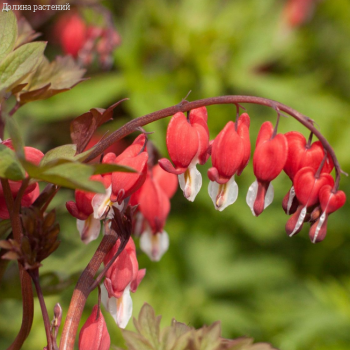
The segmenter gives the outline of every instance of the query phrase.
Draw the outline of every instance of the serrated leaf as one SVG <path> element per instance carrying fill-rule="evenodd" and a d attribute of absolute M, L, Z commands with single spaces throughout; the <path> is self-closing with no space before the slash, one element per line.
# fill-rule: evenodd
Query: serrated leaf
<path fill-rule="evenodd" d="M 221 329 L 221 325 L 219 321 L 217 321 L 210 326 L 208 327 L 205 326 L 198 330 L 196 334 L 200 335 L 201 340 L 201 344 L 200 349 L 203 350 L 210 350 L 217 349 L 220 344 Z"/>
<path fill-rule="evenodd" d="M 12 180 L 19 180 L 24 179 L 25 175 L 25 171 L 20 163 L 17 159 L 15 153 L 10 149 L 4 145 L 0 144 L 0 177 L 6 178 Z"/>
<path fill-rule="evenodd" d="M 17 27 L 18 31 L 17 38 L 15 44 L 15 48 L 17 48 L 22 45 L 24 44 L 32 41 L 42 34 L 36 33 L 32 28 L 29 23 L 24 17 L 20 17 L 17 22 Z"/>
<path fill-rule="evenodd" d="M 119 104 L 128 99 L 123 99 L 114 104 L 107 109 L 97 108 L 90 109 L 90 111 L 81 115 L 73 120 L 70 127 L 71 133 L 71 138 L 73 142 L 77 145 L 77 153 L 81 153 L 86 147 L 94 133 L 99 126 L 112 119 L 113 110 Z"/>
<path fill-rule="evenodd" d="M 28 85 L 20 92 L 16 96 L 19 103 L 22 105 L 28 102 L 39 100 L 46 99 L 62 92 L 67 91 L 85 79 L 82 78 L 85 73 L 85 69 L 82 69 L 74 60 L 71 56 L 66 56 L 62 57 L 58 56 L 55 61 L 50 62 L 45 58 L 43 58 L 36 70 L 28 79 Z"/>
<path fill-rule="evenodd" d="M 150 343 L 141 335 L 140 334 L 125 330 L 122 330 L 122 333 L 129 350 L 156 350 L 156 349 L 152 347 Z"/>
<path fill-rule="evenodd" d="M 172 326 L 175 330 L 176 337 L 179 337 L 184 334 L 190 331 L 190 330 L 194 328 L 192 328 L 183 323 L 179 322 L 177 322 L 174 318 L 171 323 L 171 328 Z"/>
<path fill-rule="evenodd" d="M 186 350 L 193 349 L 193 344 L 195 341 L 196 336 L 194 330 L 190 330 L 192 331 L 187 332 L 179 337 L 177 340 L 175 345 L 172 350 Z"/>
<path fill-rule="evenodd" d="M 160 316 L 156 317 L 153 308 L 149 304 L 145 303 L 141 309 L 139 315 L 138 320 L 134 319 L 134 323 L 136 328 L 138 332 L 142 335 L 149 341 L 153 348 L 158 349 L 159 345 L 159 334 L 160 330 L 159 327 L 161 318 Z"/>
<path fill-rule="evenodd" d="M 176 341 L 175 329 L 172 327 L 170 326 L 165 328 L 161 331 L 160 338 L 160 350 L 171 350 L 173 347 Z"/>
<path fill-rule="evenodd" d="M 9 54 L 1 61 L 0 66 L 0 91 L 8 91 L 25 79 L 32 71 L 41 60 L 46 46 L 46 42 L 36 42 L 32 43 L 28 43 L 21 46 L 17 49 Z"/>
<path fill-rule="evenodd" d="M 0 16 L 0 63 L 4 57 L 14 49 L 15 43 L 17 35 L 17 28 L 16 17 L 12 11 L 1 11 Z"/>
<path fill-rule="evenodd" d="M 6 120 L 6 129 L 8 132 L 12 142 L 13 147 L 17 155 L 20 159 L 24 159 L 25 158 L 24 151 L 24 144 L 20 131 L 19 127 L 16 121 L 13 117 L 7 117 Z"/>

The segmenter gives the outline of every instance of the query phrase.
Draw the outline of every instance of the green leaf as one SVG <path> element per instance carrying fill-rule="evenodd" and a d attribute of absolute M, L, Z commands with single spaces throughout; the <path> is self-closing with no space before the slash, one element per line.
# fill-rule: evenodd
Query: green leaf
<path fill-rule="evenodd" d="M 124 330 L 122 330 L 122 333 L 129 350 L 156 350 L 156 348 L 153 348 L 147 340 L 141 335 L 130 331 Z"/>
<path fill-rule="evenodd" d="M 92 164 L 92 165 L 94 168 L 94 175 L 101 174 L 109 173 L 114 172 L 130 172 L 134 173 L 137 172 L 133 169 L 129 167 L 121 165 L 113 164 L 98 163 L 96 164 Z"/>
<path fill-rule="evenodd" d="M 74 144 L 65 144 L 67 145 L 60 146 L 53 149 L 52 149 L 45 154 L 41 161 L 40 166 L 45 166 L 49 163 L 54 161 L 61 160 L 81 161 L 85 159 L 91 153 L 91 149 L 87 151 L 76 156 L 75 157 L 76 149 L 76 145 Z"/>
<path fill-rule="evenodd" d="M 7 117 L 6 120 L 6 129 L 8 132 L 12 142 L 13 148 L 14 148 L 16 153 L 19 158 L 23 159 L 25 158 L 24 151 L 24 143 L 20 132 L 19 127 L 16 121 L 13 117 Z"/>
<path fill-rule="evenodd" d="M 22 166 L 19 161 L 18 161 L 14 152 L 14 151 L 4 145 L 0 144 L 0 177 L 6 178 L 12 180 L 20 180 L 24 178 L 25 176 L 25 172 Z"/>
<path fill-rule="evenodd" d="M 50 63 L 45 57 L 42 60 L 34 73 L 30 76 L 28 84 L 24 89 L 17 94 L 17 99 L 20 103 L 22 105 L 28 102 L 39 100 L 46 99 L 62 92 L 69 90 L 83 80 L 82 77 L 85 73 L 85 69 L 82 69 L 74 60 L 71 56 L 66 56 L 62 57 L 58 56 L 56 60 Z"/>
<path fill-rule="evenodd" d="M 58 165 L 51 167 L 52 163 L 45 166 L 38 167 L 29 162 L 22 160 L 21 162 L 30 177 L 40 180 L 55 184 L 59 186 L 65 187 L 73 189 L 78 189 L 90 192 L 100 193 L 104 193 L 105 189 L 102 183 L 95 181 L 89 179 L 95 169 L 91 166 L 76 162 L 72 162 L 68 160 L 57 161 Z"/>
<path fill-rule="evenodd" d="M 0 220 L 0 239 L 2 239 L 6 238 L 6 236 L 10 231 L 12 227 L 11 223 L 12 222 L 8 219 L 4 220 Z"/>
<path fill-rule="evenodd" d="M 10 90 L 28 76 L 40 61 L 41 61 L 46 44 L 45 42 L 35 42 L 33 43 L 28 43 L 21 46 L 17 49 L 6 56 L 4 60 L 0 64 L 0 91 L 6 91 Z"/>
<path fill-rule="evenodd" d="M 13 50 L 17 36 L 17 28 L 16 17 L 12 11 L 1 11 L 0 16 L 0 63 L 4 57 Z"/>
<path fill-rule="evenodd" d="M 36 33 L 32 28 L 29 23 L 24 17 L 20 17 L 17 22 L 18 35 L 15 44 L 15 48 L 17 48 L 22 45 L 24 44 L 32 41 L 42 34 Z"/>
<path fill-rule="evenodd" d="M 138 320 L 134 319 L 134 324 L 137 331 L 147 339 L 154 349 L 158 349 L 159 345 L 159 334 L 160 330 L 159 328 L 161 316 L 156 317 L 153 308 L 149 304 L 145 303 L 141 309 L 139 315 Z"/>

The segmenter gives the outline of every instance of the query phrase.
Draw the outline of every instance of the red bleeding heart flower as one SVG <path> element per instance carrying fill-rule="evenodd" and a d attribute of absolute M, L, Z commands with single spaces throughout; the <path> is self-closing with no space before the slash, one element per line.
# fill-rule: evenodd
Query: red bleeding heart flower
<path fill-rule="evenodd" d="M 318 171 L 317 173 L 312 167 L 307 167 L 300 169 L 294 178 L 294 187 L 296 196 L 300 204 L 297 210 L 288 221 L 286 225 L 286 231 L 289 236 L 293 236 L 300 231 L 305 220 L 308 208 L 315 206 L 319 200 L 319 192 L 322 187 L 326 185 L 333 186 L 334 182 L 333 178 L 330 174 L 324 173 L 317 175 Z"/>
<path fill-rule="evenodd" d="M 305 167 L 311 167 L 316 171 L 319 167 L 325 155 L 322 143 L 319 140 L 313 143 L 307 142 L 304 136 L 298 132 L 292 131 L 285 134 L 288 142 L 288 154 L 286 163 L 284 167 L 285 172 L 293 182 L 296 173 L 301 169 Z M 299 203 L 296 198 L 294 188 L 293 186 L 284 198 L 282 206 L 285 211 L 288 215 L 294 213 Z M 320 173 L 330 173 L 334 166 L 331 157 L 328 155 Z"/>
<path fill-rule="evenodd" d="M 131 205 L 138 205 L 139 212 L 136 215 L 136 221 L 135 225 L 137 233 L 141 235 L 140 240 L 140 248 L 149 256 L 152 261 L 159 261 L 162 256 L 167 250 L 169 246 L 169 238 L 167 233 L 164 229 L 165 222 L 170 210 L 170 199 L 176 191 L 178 182 L 176 175 L 166 172 L 159 165 L 155 165 L 152 169 L 148 171 L 147 177 L 145 182 L 139 190 L 132 195 L 130 202 Z"/>
<path fill-rule="evenodd" d="M 213 142 L 211 150 L 212 162 L 213 167 L 208 170 L 208 176 L 210 180 L 208 191 L 216 209 L 222 211 L 229 205 L 233 204 L 236 200 L 238 195 L 238 187 L 234 179 L 235 174 L 240 174 L 248 163 L 250 156 L 250 147 L 249 130 L 250 120 L 247 113 L 243 113 L 238 120 L 237 125 L 231 121 L 227 123 L 223 130 L 217 136 Z"/>
<path fill-rule="evenodd" d="M 21 203 L 22 207 L 27 207 L 33 204 L 36 199 L 40 194 L 39 187 L 37 183 L 31 183 L 26 189 L 22 198 Z M 32 147 L 24 147 L 25 159 L 29 162 L 37 166 L 38 166 L 41 160 L 44 155 L 41 151 Z M 9 219 L 9 214 L 6 203 L 3 191 L 2 185 L 0 182 L 0 219 Z M 11 191 L 13 198 L 17 198 L 16 197 L 22 185 L 22 181 L 18 181 L 8 180 Z M 12 150 L 14 150 L 11 139 L 8 139 L 1 142 L 4 145 Z"/>
<path fill-rule="evenodd" d="M 328 216 L 332 213 L 339 209 L 345 204 L 346 200 L 346 194 L 342 191 L 337 191 L 333 194 L 332 186 L 328 185 L 324 185 L 319 191 L 319 200 L 322 211 L 322 214 L 312 225 L 309 232 L 309 236 L 312 243 L 316 243 L 320 242 L 325 238 L 327 230 L 327 226 Z"/>
<path fill-rule="evenodd" d="M 71 55 L 75 58 L 77 57 L 79 52 L 83 47 L 87 39 L 87 27 L 83 19 L 76 13 L 72 13 L 63 15 L 56 24 L 55 30 L 54 30 L 56 38 L 58 38 L 64 52 Z"/>
<path fill-rule="evenodd" d="M 67 209 L 71 215 L 77 218 L 77 227 L 82 241 L 86 244 L 98 238 L 101 228 L 100 221 L 104 216 L 105 212 L 98 217 L 94 217 L 94 201 L 97 194 L 92 192 L 88 192 L 80 190 L 75 190 L 75 201 L 69 201 L 65 204 Z M 94 181 L 98 181 L 104 184 L 107 192 L 111 185 L 110 176 L 93 175 L 89 178 Z"/>
<path fill-rule="evenodd" d="M 131 196 L 131 194 L 138 190 L 146 180 L 148 155 L 145 149 L 146 137 L 142 134 L 137 137 L 132 144 L 128 147 L 118 156 L 113 153 L 107 153 L 103 158 L 102 163 L 109 163 L 127 166 L 135 170 L 137 173 L 123 172 L 115 172 L 111 174 L 105 174 L 104 177 L 111 177 L 111 186 L 108 187 L 105 194 L 98 194 L 93 198 L 94 217 L 99 218 L 113 206 L 121 210 L 124 206 L 124 200 Z M 112 215 L 114 211 L 110 211 Z"/>
<path fill-rule="evenodd" d="M 254 215 L 256 216 L 260 215 L 265 208 L 272 203 L 274 195 L 272 184 L 270 182 L 278 176 L 283 169 L 287 159 L 288 149 L 288 144 L 285 135 L 281 134 L 274 135 L 274 130 L 273 125 L 269 122 L 264 122 L 260 129 L 256 143 L 256 147 L 253 158 L 253 163 L 254 173 L 257 179 L 249 188 L 246 200 Z"/>
<path fill-rule="evenodd" d="M 311 18 L 314 10 L 316 0 L 289 0 L 285 6 L 283 16 L 285 20 L 290 27 L 296 27 L 301 25 Z"/>
<path fill-rule="evenodd" d="M 79 350 L 109 350 L 110 346 L 110 338 L 106 324 L 103 316 L 97 304 L 93 308 L 93 309 L 91 314 L 83 326 L 80 332 L 79 337 Z"/>
<path fill-rule="evenodd" d="M 183 190 L 184 196 L 189 200 L 193 202 L 201 187 L 202 183 L 202 176 L 196 168 L 196 164 L 204 164 L 209 156 L 207 152 L 209 144 L 209 133 L 207 125 L 207 112 L 205 107 L 201 107 L 196 109 L 191 110 L 188 118 L 181 112 L 176 113 L 172 118 L 168 126 L 166 141 L 169 155 L 174 165 L 174 167 L 168 159 L 163 159 L 159 160 L 159 165 L 166 171 L 178 175 L 180 187 Z"/>
<path fill-rule="evenodd" d="M 107 271 L 104 283 L 101 287 L 101 299 L 103 304 L 107 310 L 113 317 L 118 326 L 122 328 L 125 328 L 132 314 L 132 300 L 129 292 L 135 292 L 139 284 L 145 275 L 146 271 L 145 269 L 140 270 L 139 271 L 135 245 L 131 237 L 124 249 L 110 267 Z M 114 246 L 107 254 L 104 260 L 105 265 L 109 262 L 119 249 L 120 242 L 119 239 Z M 106 223 L 108 229 L 108 223 Z"/>

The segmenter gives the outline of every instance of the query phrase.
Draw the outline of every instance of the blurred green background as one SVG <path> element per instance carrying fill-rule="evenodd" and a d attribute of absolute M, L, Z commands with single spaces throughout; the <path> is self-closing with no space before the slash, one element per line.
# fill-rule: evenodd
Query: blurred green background
<path fill-rule="evenodd" d="M 69 121 L 93 107 L 107 107 L 121 98 L 129 97 L 130 101 L 117 108 L 114 122 L 106 125 L 103 130 L 114 130 L 128 120 L 179 103 L 191 89 L 190 100 L 228 94 L 248 94 L 274 99 L 288 105 L 315 120 L 321 131 L 333 146 L 344 171 L 350 172 L 349 140 L 350 80 L 350 1 L 344 0 L 318 2 L 311 20 L 297 28 L 288 28 L 283 18 L 284 0 L 177 0 L 130 0 L 102 2 L 112 11 L 117 29 L 122 37 L 122 45 L 114 52 L 114 65 L 111 71 L 104 72 L 95 68 L 86 74 L 92 78 L 69 91 L 45 101 L 28 104 L 17 112 L 28 145 L 36 146 L 45 151 L 54 146 L 69 142 Z M 133 297 L 134 306 L 133 315 L 137 315 L 144 301 L 150 303 L 158 314 L 163 315 L 162 324 L 167 326 L 173 317 L 196 328 L 221 319 L 224 338 L 248 336 L 258 341 L 266 341 L 283 350 L 348 350 L 350 345 L 350 260 L 349 203 L 329 218 L 326 240 L 314 246 L 308 239 L 308 225 L 295 237 L 289 239 L 283 229 L 287 218 L 280 204 L 291 183 L 284 173 L 275 182 L 275 202 L 258 218 L 253 217 L 245 201 L 246 192 L 254 179 L 251 163 L 237 180 L 240 192 L 237 202 L 222 212 L 216 212 L 207 192 L 208 180 L 205 174 L 210 162 L 201 168 L 204 180 L 202 189 L 194 203 L 187 202 L 179 190 L 172 200 L 172 209 L 165 228 L 170 237 L 170 248 L 159 263 L 153 263 L 140 251 L 139 266 L 147 269 L 146 277 Z M 66 314 L 74 285 L 80 272 L 88 262 L 99 242 L 95 241 L 86 246 L 80 242 L 74 219 L 67 214 L 64 203 L 73 197 L 73 191 L 62 190 L 55 201 L 61 226 L 61 246 L 45 263 L 41 270 L 50 316 L 55 303 L 59 302 Z M 0 300 L 0 349 L 7 348 L 17 333 L 21 320 L 21 303 L 19 298 L 17 269 L 14 263 L 9 268 L 1 285 Z M 208 108 L 210 136 L 214 138 L 227 122 L 235 118 L 235 106 L 213 106 Z M 266 120 L 276 121 L 276 115 L 271 108 L 245 105 L 251 118 L 251 139 L 253 145 L 261 123 Z M 27 350 L 42 349 L 45 336 L 38 303 L 36 298 L 33 329 L 23 348 Z M 151 139 L 166 156 L 165 137 L 168 118 L 146 127 L 147 131 L 155 131 Z M 105 315 L 113 345 L 123 346 L 121 333 L 109 314 Z M 307 131 L 292 118 L 281 118 L 280 132 L 298 130 L 308 136 Z M 84 322 L 96 301 L 96 293 L 91 293 L 84 315 Z M 349 197 L 350 187 L 349 179 L 342 175 L 341 188 Z M 53 58 L 58 49 L 48 44 L 47 55 Z M 50 26 L 39 29 L 45 32 L 50 30 Z M 131 321 L 127 328 L 134 329 Z"/>

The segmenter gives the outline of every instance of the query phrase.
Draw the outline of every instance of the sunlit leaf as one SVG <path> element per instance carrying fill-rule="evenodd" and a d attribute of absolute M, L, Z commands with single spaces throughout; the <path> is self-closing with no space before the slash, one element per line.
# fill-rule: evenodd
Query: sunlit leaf
<path fill-rule="evenodd" d="M 45 99 L 70 89 L 83 80 L 82 77 L 86 70 L 77 65 L 71 56 L 66 56 L 62 57 L 58 56 L 55 61 L 51 62 L 51 63 L 44 57 L 35 71 L 28 79 L 28 83 L 22 91 L 17 94 L 17 100 L 22 105 L 28 102 Z"/>
<path fill-rule="evenodd" d="M 32 28 L 29 23 L 24 17 L 20 17 L 17 22 L 18 31 L 17 38 L 15 44 L 15 48 L 17 48 L 22 45 L 30 42 L 37 38 L 37 37 L 41 35 L 40 33 L 36 33 Z"/>
<path fill-rule="evenodd" d="M 4 60 L 1 61 L 0 66 L 0 91 L 11 90 L 14 86 L 22 81 L 30 74 L 37 64 L 41 61 L 46 44 L 45 42 L 35 42 L 33 43 L 28 43 L 21 46 L 16 50 L 7 55 Z"/>
<path fill-rule="evenodd" d="M 0 63 L 7 54 L 11 52 L 15 45 L 17 34 L 17 30 L 16 17 L 12 11 L 1 11 L 0 14 Z"/>

